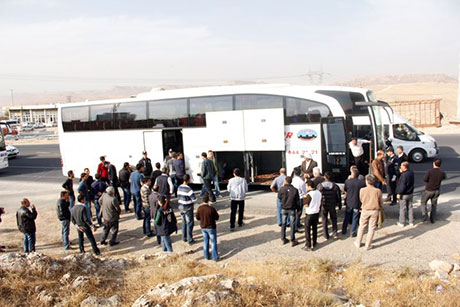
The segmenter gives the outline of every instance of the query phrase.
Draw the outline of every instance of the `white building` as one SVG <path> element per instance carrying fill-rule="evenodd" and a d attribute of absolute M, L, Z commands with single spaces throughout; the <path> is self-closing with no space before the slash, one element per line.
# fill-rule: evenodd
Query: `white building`
<path fill-rule="evenodd" d="M 22 123 L 32 122 L 33 123 L 40 122 L 44 123 L 51 122 L 57 122 L 57 106 L 54 104 L 47 104 L 43 105 L 39 105 L 19 106 L 9 107 L 9 118 L 12 120 L 17 120 Z"/>

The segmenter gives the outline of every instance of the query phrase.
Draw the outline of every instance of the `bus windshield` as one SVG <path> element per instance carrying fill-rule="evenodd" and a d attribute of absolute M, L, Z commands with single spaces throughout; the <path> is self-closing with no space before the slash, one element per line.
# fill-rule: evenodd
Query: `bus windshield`
<path fill-rule="evenodd" d="M 377 150 L 384 149 L 385 145 L 385 133 L 384 124 L 382 118 L 382 117 L 386 115 L 386 112 L 383 107 L 377 106 L 373 106 L 372 109 L 374 116 L 375 122 L 376 128 L 375 126 L 376 136 L 376 142 Z"/>

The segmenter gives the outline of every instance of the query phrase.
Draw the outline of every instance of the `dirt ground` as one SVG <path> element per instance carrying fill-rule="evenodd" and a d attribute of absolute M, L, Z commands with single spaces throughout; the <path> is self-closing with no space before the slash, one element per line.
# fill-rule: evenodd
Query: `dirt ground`
<path fill-rule="evenodd" d="M 398 214 L 398 208 L 386 206 L 386 219 L 382 229 L 378 229 L 374 241 L 375 248 L 368 251 L 353 246 L 353 239 L 343 235 L 337 240 L 326 241 L 319 235 L 319 248 L 313 252 L 307 252 L 301 249 L 305 242 L 304 234 L 297 234 L 300 244 L 294 248 L 289 245 L 282 245 L 280 238 L 280 229 L 276 223 L 275 194 L 265 191 L 251 191 L 247 197 L 244 226 L 233 232 L 229 232 L 229 208 L 230 202 L 226 194 L 215 205 L 221 217 L 218 226 L 219 252 L 224 261 L 234 263 L 242 260 L 261 261 L 287 259 L 301 259 L 326 258 L 338 263 L 348 264 L 356 262 L 386 267 L 411 267 L 425 270 L 432 259 L 450 260 L 451 255 L 460 250 L 460 237 L 458 233 L 460 226 L 460 198 L 455 191 L 441 195 L 438 211 L 439 220 L 434 224 L 422 224 L 419 203 L 420 195 L 415 197 L 415 216 L 417 223 L 414 227 L 401 228 L 395 225 Z M 59 255 L 63 254 L 60 236 L 61 228 L 55 212 L 56 195 L 58 195 L 59 187 L 46 183 L 34 183 L 27 196 L 37 206 L 39 215 L 37 221 L 37 250 L 50 255 Z M 145 238 L 142 233 L 142 221 L 137 221 L 132 213 L 123 213 L 121 217 L 119 236 L 120 245 L 111 248 L 103 246 L 101 250 L 104 255 L 140 255 L 161 251 L 154 238 Z M 7 208 L 7 214 L 2 217 L 3 221 L 0 225 L 0 245 L 8 245 L 7 251 L 18 251 L 22 243 L 21 236 L 16 227 L 15 214 L 17 208 Z M 173 249 L 178 252 L 188 251 L 191 258 L 202 259 L 202 236 L 199 229 L 199 224 L 195 222 L 194 235 L 197 242 L 191 246 L 181 241 L 180 224 L 178 233 L 172 235 Z M 21 192 L 30 185 L 25 183 L 10 183 L 2 187 L 2 199 L 20 199 Z M 69 253 L 78 253 L 77 230 L 71 225 L 71 237 L 73 248 Z M 342 229 L 343 209 L 339 214 L 339 229 Z M 102 228 L 96 232 L 96 240 L 100 240 Z M 176 210 L 176 215 L 180 223 L 180 213 Z M 91 251 L 87 241 L 86 250 Z M 320 226 L 317 233 L 321 234 L 322 229 Z"/>

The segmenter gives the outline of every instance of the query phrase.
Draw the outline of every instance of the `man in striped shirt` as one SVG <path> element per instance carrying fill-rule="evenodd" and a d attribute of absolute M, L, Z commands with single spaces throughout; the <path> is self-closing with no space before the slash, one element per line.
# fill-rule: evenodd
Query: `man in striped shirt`
<path fill-rule="evenodd" d="M 194 202 L 196 202 L 196 197 L 193 191 L 188 184 L 189 184 L 190 180 L 190 176 L 186 173 L 183 177 L 183 184 L 180 185 L 177 190 L 179 207 L 182 219 L 182 240 L 190 245 L 192 245 L 195 241 L 193 238 L 194 216 Z"/>

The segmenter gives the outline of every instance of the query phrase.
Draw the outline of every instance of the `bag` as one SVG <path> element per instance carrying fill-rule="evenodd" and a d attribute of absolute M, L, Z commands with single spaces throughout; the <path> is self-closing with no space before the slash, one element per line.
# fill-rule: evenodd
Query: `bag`
<path fill-rule="evenodd" d="M 378 228 L 381 228 L 384 221 L 384 212 L 383 208 L 380 208 L 379 210 L 379 214 L 377 224 Z"/>

